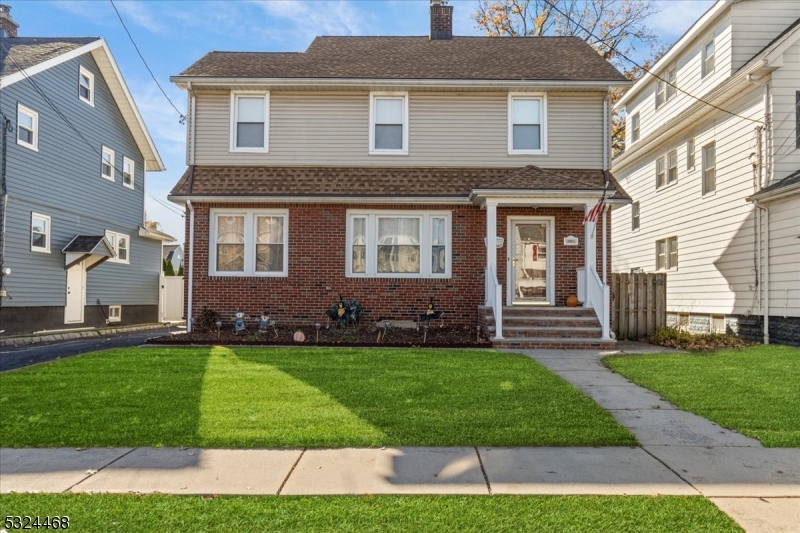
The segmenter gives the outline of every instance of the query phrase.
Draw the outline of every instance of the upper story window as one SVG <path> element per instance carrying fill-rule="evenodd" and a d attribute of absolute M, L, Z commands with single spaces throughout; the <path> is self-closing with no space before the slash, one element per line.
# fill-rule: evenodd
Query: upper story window
<path fill-rule="evenodd" d="M 372 93 L 370 97 L 370 113 L 369 154 L 398 154 L 403 155 L 408 153 L 408 93 Z"/>
<path fill-rule="evenodd" d="M 288 210 L 254 210 L 216 209 L 211 211 L 209 274 L 220 276 L 260 276 L 283 277 L 288 276 Z"/>
<path fill-rule="evenodd" d="M 677 150 L 673 150 L 667 154 L 667 184 L 673 183 L 677 181 L 678 171 L 678 165 Z"/>
<path fill-rule="evenodd" d="M 111 245 L 115 252 L 116 256 L 108 260 L 108 262 L 130 264 L 130 238 L 128 235 L 111 231 L 106 231 L 105 236 Z"/>
<path fill-rule="evenodd" d="M 50 253 L 51 218 L 49 216 L 32 213 L 31 220 L 31 251 Z"/>
<path fill-rule="evenodd" d="M 678 252 L 677 237 L 672 237 L 656 241 L 656 270 L 664 270 L 677 269 L 678 265 Z"/>
<path fill-rule="evenodd" d="M 508 129 L 508 148 L 509 154 L 546 154 L 546 100 L 544 95 L 534 95 L 510 94 L 508 109 L 509 124 Z"/>
<path fill-rule="evenodd" d="M 715 144 L 711 143 L 703 147 L 702 156 L 703 173 L 702 182 L 702 195 L 715 191 L 716 187 L 716 165 Z"/>
<path fill-rule="evenodd" d="M 94 75 L 85 68 L 81 66 L 79 70 L 79 80 L 78 93 L 80 99 L 90 105 L 94 106 Z"/>
<path fill-rule="evenodd" d="M 667 69 L 665 78 L 667 82 L 666 87 L 666 100 L 668 101 L 678 93 L 676 88 L 677 82 L 677 65 L 673 64 Z"/>
<path fill-rule="evenodd" d="M 637 142 L 640 138 L 640 116 L 638 112 L 631 116 L 631 135 L 632 143 Z"/>
<path fill-rule="evenodd" d="M 632 215 L 631 226 L 632 231 L 640 230 L 640 204 L 637 200 L 637 202 L 633 202 L 632 207 L 632 212 L 631 210 Z"/>
<path fill-rule="evenodd" d="M 250 152 L 268 152 L 269 124 L 269 93 L 244 93 L 232 93 L 231 100 L 231 151 Z"/>
<path fill-rule="evenodd" d="M 666 161 L 664 155 L 656 160 L 656 187 L 659 188 L 666 185 Z"/>
<path fill-rule="evenodd" d="M 435 278 L 449 278 L 451 274 L 451 212 L 349 210 L 348 215 L 346 236 L 347 242 L 346 277 Z"/>
<path fill-rule="evenodd" d="M 715 42 L 713 38 L 705 44 L 704 43 L 702 54 L 702 69 L 701 75 L 703 78 L 714 72 L 715 68 Z"/>
<path fill-rule="evenodd" d="M 796 119 L 796 126 L 795 130 L 796 138 L 796 148 L 800 148 L 800 91 L 796 91 L 796 105 L 795 109 Z"/>
<path fill-rule="evenodd" d="M 695 165 L 695 139 L 689 139 L 686 144 L 686 169 L 690 170 L 694 169 Z"/>
<path fill-rule="evenodd" d="M 106 179 L 113 181 L 115 180 L 114 174 L 115 156 L 114 150 L 104 146 L 102 147 L 101 164 L 101 176 Z"/>
<path fill-rule="evenodd" d="M 18 103 L 17 132 L 17 144 L 38 152 L 39 122 L 39 115 L 34 111 Z"/>
<path fill-rule="evenodd" d="M 123 156 L 123 169 L 122 178 L 123 186 L 128 187 L 126 188 L 134 189 L 135 171 L 135 164 L 133 160 Z"/>
<path fill-rule="evenodd" d="M 656 87 L 656 100 L 655 104 L 657 109 L 661 107 L 665 103 L 666 99 L 666 89 L 667 85 L 665 81 L 658 79 Z"/>

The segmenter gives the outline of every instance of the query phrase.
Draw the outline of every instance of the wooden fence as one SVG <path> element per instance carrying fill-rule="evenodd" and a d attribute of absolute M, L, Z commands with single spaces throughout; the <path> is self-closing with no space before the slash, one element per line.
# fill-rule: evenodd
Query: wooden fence
<path fill-rule="evenodd" d="M 666 326 L 666 286 L 667 278 L 666 273 L 613 273 L 611 290 L 612 328 L 618 340 L 637 340 L 654 333 L 658 328 Z"/>

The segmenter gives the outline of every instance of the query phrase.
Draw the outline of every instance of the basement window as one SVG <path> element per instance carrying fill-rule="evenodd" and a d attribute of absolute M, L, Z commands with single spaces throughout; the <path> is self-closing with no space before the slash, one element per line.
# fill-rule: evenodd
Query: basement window
<path fill-rule="evenodd" d="M 121 322 L 121 305 L 111 305 L 108 309 L 108 322 L 110 323 Z"/>

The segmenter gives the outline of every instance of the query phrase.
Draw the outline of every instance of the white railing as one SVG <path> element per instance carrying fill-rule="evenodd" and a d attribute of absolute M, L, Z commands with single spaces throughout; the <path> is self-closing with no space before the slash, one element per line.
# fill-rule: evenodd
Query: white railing
<path fill-rule="evenodd" d="M 495 339 L 503 339 L 502 332 L 502 285 L 499 284 L 494 265 L 491 265 L 489 268 L 485 277 L 485 283 L 486 305 L 492 307 L 495 323 Z"/>
<path fill-rule="evenodd" d="M 601 340 L 610 340 L 610 288 L 602 282 L 593 265 L 588 267 L 589 273 L 587 277 L 584 272 L 578 272 L 579 280 L 583 275 L 586 279 L 586 301 L 594 310 L 601 325 L 602 331 Z"/>
<path fill-rule="evenodd" d="M 587 303 L 586 290 L 586 279 L 585 268 L 581 267 L 577 269 L 577 295 L 578 301 L 582 304 Z"/>

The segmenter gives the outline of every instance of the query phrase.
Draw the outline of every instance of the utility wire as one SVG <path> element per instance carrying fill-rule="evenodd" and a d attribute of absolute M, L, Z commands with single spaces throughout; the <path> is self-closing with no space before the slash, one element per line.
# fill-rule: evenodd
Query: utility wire
<path fill-rule="evenodd" d="M 621 57 L 644 71 L 646 73 L 656 78 L 684 94 L 700 102 L 723 112 L 755 123 L 763 124 L 763 121 L 741 115 L 718 106 L 690 93 L 658 75 L 631 59 L 614 47 L 610 45 L 608 47 Z M 576 21 L 569 15 L 561 10 L 549 0 L 542 0 L 549 6 L 598 42 L 604 42 L 582 25 Z"/>
<path fill-rule="evenodd" d="M 781 155 L 780 152 L 789 140 L 797 141 L 797 131 L 798 125 L 795 123 L 795 127 L 791 130 L 778 149 L 774 151 L 775 155 L 775 163 L 791 152 L 793 148 L 790 146 L 788 151 Z M 794 114 L 798 113 L 800 110 L 800 99 L 793 109 L 789 111 L 783 119 L 777 126 L 773 126 L 772 130 L 776 131 Z"/>
<path fill-rule="evenodd" d="M 148 194 L 149 197 L 164 207 L 168 209 L 176 214 L 182 216 L 180 217 L 184 217 L 184 213 L 180 211 L 175 207 L 170 205 L 151 194 Z"/>
<path fill-rule="evenodd" d="M 184 124 L 186 120 L 186 116 L 179 110 L 169 97 L 159 82 L 146 61 L 126 25 L 118 9 L 113 0 L 109 0 L 129 38 L 141 60 L 154 81 L 166 99 L 178 114 L 180 123 Z"/>

